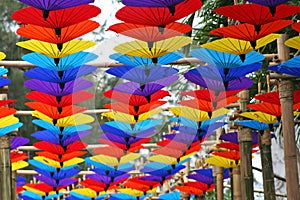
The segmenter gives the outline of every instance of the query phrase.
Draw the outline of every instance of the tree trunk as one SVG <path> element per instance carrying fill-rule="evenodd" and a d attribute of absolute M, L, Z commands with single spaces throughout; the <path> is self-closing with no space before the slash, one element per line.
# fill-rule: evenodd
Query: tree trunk
<path fill-rule="evenodd" d="M 224 168 L 222 167 L 216 166 L 216 179 L 217 185 L 214 186 L 218 188 L 217 191 L 217 200 L 223 200 L 224 198 L 223 190 L 224 186 L 223 187 L 224 173 Z"/>
<path fill-rule="evenodd" d="M 240 166 L 238 166 L 232 169 L 233 183 L 233 197 L 231 197 L 235 200 L 240 200 L 242 199 L 241 192 L 241 181 Z"/>
<path fill-rule="evenodd" d="M 1 181 L 1 200 L 12 200 L 12 173 L 11 169 L 10 152 L 10 146 L 11 140 L 9 135 L 5 135 L 0 137 L 0 162 L 1 178 L 0 183 Z"/>
<path fill-rule="evenodd" d="M 267 200 L 275 200 L 276 198 L 275 194 L 274 175 L 272 162 L 271 143 L 271 138 L 270 129 L 266 129 L 261 136 L 260 134 L 259 137 L 259 144 L 261 157 L 262 171 L 263 178 L 264 194 L 264 199 Z"/>
<path fill-rule="evenodd" d="M 284 156 L 286 177 L 286 181 L 287 199 L 292 200 L 300 200 L 299 183 L 298 171 L 297 162 L 297 150 L 295 138 L 294 119 L 293 112 L 294 90 L 292 81 L 288 80 L 281 80 L 279 84 L 279 90 L 280 100 L 282 111 L 282 129 L 284 141 Z M 289 48 L 284 45 L 284 43 L 289 36 L 283 33 L 277 41 L 278 49 L 278 56 L 281 62 L 289 59 Z"/>

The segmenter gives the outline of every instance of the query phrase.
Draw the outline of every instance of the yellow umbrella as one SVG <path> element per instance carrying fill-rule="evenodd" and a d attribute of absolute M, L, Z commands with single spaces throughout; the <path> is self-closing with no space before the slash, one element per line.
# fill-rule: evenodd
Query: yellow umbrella
<path fill-rule="evenodd" d="M 74 40 L 64 43 L 63 47 L 61 51 L 58 49 L 56 44 L 49 43 L 36 40 L 27 40 L 27 41 L 15 43 L 19 46 L 26 49 L 43 54 L 49 57 L 54 58 L 61 58 L 68 55 L 73 54 L 77 52 L 82 51 L 96 45 L 96 43 L 91 41 L 85 40 Z"/>
<path fill-rule="evenodd" d="M 148 119 L 154 115 L 158 114 L 159 113 L 163 111 L 160 109 L 154 109 L 156 110 L 151 110 L 147 112 L 137 116 L 137 118 L 136 118 L 132 115 L 131 115 L 124 113 L 116 111 L 108 112 L 102 114 L 102 116 L 119 121 L 126 122 L 124 123 L 134 124 L 141 121 Z"/>
<path fill-rule="evenodd" d="M 86 114 L 79 113 L 70 116 L 58 119 L 55 125 L 58 126 L 62 127 L 79 125 L 82 124 L 86 124 L 90 123 L 94 121 L 94 118 Z M 48 122 L 52 124 L 53 124 L 53 119 L 36 110 L 32 112 L 32 116 L 33 116 Z"/>
<path fill-rule="evenodd" d="M 212 156 L 208 158 L 205 161 L 206 163 L 217 166 L 227 168 L 232 168 L 236 167 L 240 165 L 240 161 L 237 161 L 230 159 L 219 156 Z"/>
<path fill-rule="evenodd" d="M 80 158 L 74 158 L 69 160 L 65 162 L 64 161 L 62 167 L 59 162 L 45 157 L 43 156 L 35 156 L 34 159 L 43 163 L 50 166 L 57 168 L 61 168 L 66 167 L 77 164 L 84 162 L 84 159 Z"/>
<path fill-rule="evenodd" d="M 243 55 L 253 51 L 253 47 L 251 45 L 249 41 L 240 40 L 231 38 L 223 38 L 218 40 L 217 40 L 201 45 L 204 48 L 212 49 L 218 51 L 223 52 L 240 55 Z M 254 49 L 258 49 L 270 43 L 280 37 L 280 34 L 271 34 L 269 35 L 264 37 L 258 40 L 257 41 L 256 48 Z"/>
<path fill-rule="evenodd" d="M 245 112 L 240 114 L 240 116 L 248 118 L 254 120 L 267 124 L 273 124 L 279 121 L 277 119 L 275 116 L 261 112 L 257 111 L 258 112 Z"/>
<path fill-rule="evenodd" d="M 6 54 L 2 52 L 0 52 L 0 60 L 2 60 L 6 58 Z"/>
<path fill-rule="evenodd" d="M 22 160 L 12 163 L 12 171 L 14 171 L 27 167 L 29 164 L 25 161 Z"/>
<path fill-rule="evenodd" d="M 169 109 L 169 111 L 173 112 L 175 115 L 184 117 L 190 119 L 194 121 L 202 121 L 209 120 L 210 118 L 207 112 L 192 108 L 183 106 L 181 107 L 174 107 Z M 215 118 L 226 114 L 230 112 L 228 109 L 222 108 L 212 112 L 211 118 Z"/>
<path fill-rule="evenodd" d="M 72 196 L 75 193 L 80 194 L 78 195 L 83 196 L 91 198 L 95 198 L 100 195 L 101 195 L 101 193 L 99 194 L 93 190 L 89 188 L 75 188 L 77 189 L 73 189 L 70 193 Z M 103 191 L 102 194 L 104 193 Z M 76 196 L 75 194 L 74 196 Z"/>
<path fill-rule="evenodd" d="M 116 158 L 111 156 L 103 155 L 98 155 L 91 157 L 91 160 L 101 163 L 111 166 L 116 166 L 127 163 L 136 159 L 140 157 L 141 156 L 137 153 L 130 153 L 124 156 L 119 159 Z"/>
<path fill-rule="evenodd" d="M 0 128 L 1 128 L 15 124 L 19 122 L 19 119 L 11 115 L 10 116 L 4 117 L 0 119 Z"/>
<path fill-rule="evenodd" d="M 300 50 L 300 36 L 296 36 L 296 37 L 291 38 L 286 41 L 285 44 L 286 46 Z"/>
<path fill-rule="evenodd" d="M 128 188 L 121 188 L 117 190 L 119 191 L 117 192 L 119 192 L 131 195 L 137 197 L 143 196 L 145 194 L 143 193 L 145 192 L 134 189 Z M 158 188 L 153 188 L 153 189 L 148 191 L 147 193 L 152 193 L 156 192 L 156 189 Z"/>
<path fill-rule="evenodd" d="M 158 162 L 170 165 L 174 165 L 179 163 L 179 162 L 183 161 L 192 156 L 196 154 L 198 152 L 193 152 L 189 154 L 181 157 L 180 156 L 179 160 L 176 158 L 170 156 L 162 155 L 163 154 L 156 155 L 149 157 L 148 161 Z"/>
<path fill-rule="evenodd" d="M 123 54 L 131 56 L 137 56 L 147 58 L 157 58 L 174 51 L 190 43 L 191 43 L 192 39 L 190 37 L 184 36 L 177 36 L 168 39 L 156 42 L 153 43 L 153 47 L 150 48 L 149 44 L 146 42 L 140 40 L 136 40 L 134 41 L 121 44 L 115 47 L 114 50 Z"/>

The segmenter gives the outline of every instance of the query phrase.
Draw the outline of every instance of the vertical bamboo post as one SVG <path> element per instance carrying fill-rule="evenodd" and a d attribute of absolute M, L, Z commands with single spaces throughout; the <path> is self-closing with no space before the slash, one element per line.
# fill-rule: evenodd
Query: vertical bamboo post
<path fill-rule="evenodd" d="M 224 169 L 223 167 L 215 166 L 215 179 L 216 185 L 215 183 L 216 193 L 216 199 L 219 200 L 223 200 L 224 198 L 224 194 L 223 192 L 224 188 L 223 184 L 224 174 Z M 221 136 L 222 132 L 222 128 L 220 128 L 216 130 L 217 143 L 220 143 L 219 137 Z"/>
<path fill-rule="evenodd" d="M 287 199 L 292 200 L 296 200 L 300 199 L 299 184 L 298 172 L 297 161 L 297 149 L 295 139 L 294 118 L 293 114 L 294 92 L 293 84 L 291 80 L 285 79 L 281 79 L 279 85 L 279 90 L 280 100 L 282 111 L 282 129 L 284 141 L 284 156 L 286 177 L 286 181 Z M 277 40 L 278 50 L 278 54 L 280 61 L 284 61 L 289 59 L 289 48 L 284 45 L 284 43 L 288 37 L 286 34 L 282 34 L 280 38 Z"/>
<path fill-rule="evenodd" d="M 275 194 L 274 175 L 272 162 L 271 143 L 271 138 L 270 129 L 266 129 L 263 133 L 263 135 L 259 134 L 259 145 L 261 157 L 262 171 L 263 179 L 264 195 L 264 199 L 267 200 L 275 200 L 276 198 Z"/>
<path fill-rule="evenodd" d="M 241 179 L 240 170 L 240 166 L 238 166 L 232 169 L 232 171 L 233 181 L 232 179 L 233 183 L 233 195 L 232 199 L 237 200 L 241 200 Z"/>
<path fill-rule="evenodd" d="M 245 200 L 254 200 L 253 176 L 252 167 L 252 130 L 248 128 L 244 127 L 239 127 L 239 131 L 238 136 L 240 147 L 240 161 L 241 179 L 242 199 Z M 249 100 L 249 92 L 250 91 L 247 90 L 240 92 L 240 109 L 243 113 L 246 109 L 246 106 Z"/>

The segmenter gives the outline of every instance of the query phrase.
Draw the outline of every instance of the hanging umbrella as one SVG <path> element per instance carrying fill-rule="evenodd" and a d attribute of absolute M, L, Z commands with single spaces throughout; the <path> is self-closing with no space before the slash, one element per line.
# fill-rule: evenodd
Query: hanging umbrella
<path fill-rule="evenodd" d="M 142 84 L 144 84 L 155 81 L 165 78 L 169 76 L 175 75 L 177 74 L 179 70 L 175 69 L 176 68 L 157 66 L 151 66 L 151 68 L 145 67 L 122 66 L 121 66 L 120 67 L 116 67 L 106 70 L 106 73 L 110 74 L 117 77 L 134 82 Z"/>
<path fill-rule="evenodd" d="M 41 200 L 45 199 L 46 200 L 50 200 L 54 198 L 56 198 L 63 195 L 63 193 L 56 194 L 52 194 L 47 196 L 43 196 L 30 191 L 25 191 L 27 190 L 23 191 L 21 195 L 19 195 L 20 197 L 21 198 L 25 200 Z"/>
<path fill-rule="evenodd" d="M 211 49 L 203 48 L 197 48 L 199 49 L 195 49 L 190 52 L 190 55 L 210 64 L 210 65 L 222 68 L 231 69 L 229 68 L 234 68 L 260 62 L 264 60 L 265 58 L 262 54 L 255 51 L 250 52 L 245 55 L 245 59 L 243 62 L 238 55 L 222 52 L 216 51 Z"/>
<path fill-rule="evenodd" d="M 149 46 L 149 44 L 148 43 L 141 40 L 136 40 L 129 42 L 123 43 L 115 47 L 114 48 L 113 50 L 129 56 L 137 56 L 145 58 L 151 58 L 153 63 L 157 63 L 157 58 L 183 47 L 189 44 L 192 40 L 190 37 L 186 36 L 177 36 L 171 38 L 156 42 L 152 43 L 154 44 Z"/>
<path fill-rule="evenodd" d="M 152 140 L 150 139 L 152 138 L 145 138 L 134 142 L 130 144 L 125 142 L 126 143 L 115 142 L 110 140 L 104 139 L 100 138 L 102 139 L 99 139 L 99 142 L 103 144 L 106 144 L 110 146 L 115 146 L 113 147 L 119 148 L 126 152 L 135 152 L 143 148 L 142 144 L 144 144 Z"/>
<path fill-rule="evenodd" d="M 75 114 L 83 112 L 87 110 L 86 108 L 73 105 L 68 106 L 64 107 L 57 107 L 49 106 L 49 105 L 38 102 L 26 102 L 25 105 L 44 114 L 53 119 L 58 119 L 69 116 Z"/>
<path fill-rule="evenodd" d="M 124 5 L 136 7 L 168 7 L 170 11 L 170 12 L 174 14 L 175 10 L 173 10 L 176 5 L 186 0 L 167 0 L 157 1 L 155 0 L 151 2 L 149 2 L 145 0 L 140 1 L 134 0 L 123 0 L 122 2 Z"/>
<path fill-rule="evenodd" d="M 248 127 L 252 129 L 262 131 L 266 129 L 268 129 L 271 127 L 267 124 L 262 122 L 260 122 L 256 120 L 241 120 L 239 121 L 234 121 L 235 124 L 241 125 L 245 127 Z"/>
<path fill-rule="evenodd" d="M 176 174 L 176 173 L 185 168 L 185 166 L 184 165 L 180 165 L 175 168 L 170 170 L 169 168 L 151 169 L 153 168 L 144 167 L 140 170 L 141 172 L 149 174 L 156 176 L 163 177 L 168 177 L 168 176 Z"/>
<path fill-rule="evenodd" d="M 51 159 L 47 158 L 43 156 L 35 156 L 34 159 L 35 160 L 46 165 L 48 165 L 57 169 L 58 168 L 62 168 L 69 167 L 73 168 L 78 164 L 84 162 L 84 160 L 80 158 L 74 158 L 70 160 L 63 162 L 58 162 Z"/>
<path fill-rule="evenodd" d="M 241 77 L 227 82 L 223 82 L 222 80 L 215 80 L 207 78 L 200 77 L 196 75 L 187 73 L 186 74 L 185 72 L 184 77 L 191 82 L 196 84 L 202 87 L 207 88 L 210 90 L 214 90 L 218 95 L 219 93 L 217 92 L 222 92 L 234 90 L 238 90 L 250 88 L 253 84 L 253 81 L 249 78 L 245 77 Z"/>
<path fill-rule="evenodd" d="M 191 108 L 187 107 L 172 107 L 174 108 L 170 108 L 169 111 L 173 112 L 175 115 L 184 117 L 192 120 L 197 122 L 202 121 L 208 120 L 212 118 L 215 118 L 222 115 L 226 114 L 230 111 L 224 108 L 219 109 L 211 113 L 211 116 L 209 116 L 209 114 L 207 112 Z"/>
<path fill-rule="evenodd" d="M 190 148 L 187 148 L 183 150 L 177 150 L 172 148 L 168 148 L 168 146 L 163 147 L 158 149 L 153 150 L 152 152 L 156 154 L 160 154 L 166 156 L 175 157 L 173 158 L 178 158 L 182 156 L 189 155 L 195 152 L 198 152 L 201 148 L 202 147 L 197 145 Z"/>
<path fill-rule="evenodd" d="M 121 23 L 115 24 L 109 27 L 108 30 L 110 30 L 120 34 L 144 41 L 148 43 L 148 46 L 152 46 L 154 42 L 155 42 L 178 36 L 191 31 L 192 29 L 190 25 L 176 22 L 172 22 L 174 23 L 167 24 L 165 27 L 163 32 L 159 32 L 161 31 L 155 26 L 150 26 L 137 24 L 125 23 Z"/>
<path fill-rule="evenodd" d="M 0 60 L 2 60 L 6 58 L 6 54 L 2 52 L 0 52 Z"/>
<path fill-rule="evenodd" d="M 87 188 L 93 189 L 92 190 L 97 192 L 100 193 L 100 192 L 112 190 L 118 188 L 114 185 L 110 185 L 106 186 L 106 184 L 97 181 L 92 179 L 86 179 L 82 181 L 79 184 Z"/>
<path fill-rule="evenodd" d="M 4 75 L 4 74 L 8 73 L 8 69 L 4 68 L 1 68 L 0 71 L 0 76 Z M 1 52 L 0 53 L 0 60 L 2 60 L 7 56 Z"/>
<path fill-rule="evenodd" d="M 127 163 L 116 166 L 110 166 L 110 165 L 99 162 L 96 161 L 91 159 L 91 157 L 89 157 L 85 159 L 85 161 L 88 165 L 92 165 L 96 167 L 96 169 L 102 170 L 102 171 L 106 173 L 107 172 L 112 172 L 119 171 L 127 173 L 130 171 L 132 171 L 133 165 L 131 163 Z"/>
<path fill-rule="evenodd" d="M 51 106 L 60 107 L 70 106 L 71 105 L 80 103 L 88 100 L 94 97 L 95 95 L 92 93 L 86 91 L 82 91 L 76 92 L 75 93 L 60 97 L 58 97 L 46 94 L 42 92 L 34 91 L 30 92 L 26 95 L 26 98 L 43 103 Z"/>
<path fill-rule="evenodd" d="M 194 195 L 199 196 L 197 195 L 202 195 L 204 194 L 203 190 L 193 187 L 189 186 L 175 186 L 176 189 L 182 192 L 183 192 Z"/>
<path fill-rule="evenodd" d="M 91 189 L 87 188 L 76 188 L 76 189 L 71 190 L 69 194 L 74 197 L 77 197 L 79 199 L 96 199 L 99 195 L 98 193 Z M 102 196 L 101 194 L 100 196 Z"/>
<path fill-rule="evenodd" d="M 61 156 L 57 154 L 52 153 L 48 151 L 41 151 L 43 152 L 39 152 L 35 153 L 39 156 L 42 156 L 58 162 L 62 163 L 73 159 L 84 155 L 85 154 L 87 153 L 83 151 L 74 151 L 69 153 L 65 153 L 62 155 Z"/>
<path fill-rule="evenodd" d="M 61 190 L 59 189 L 64 188 L 72 184 L 74 184 L 79 181 L 78 180 L 74 178 L 67 178 L 57 181 L 48 177 L 35 175 L 34 178 L 35 178 L 40 181 L 46 183 L 46 184 L 55 188 L 57 188 L 57 190 Z"/>
<path fill-rule="evenodd" d="M 255 27 L 254 25 L 248 24 L 242 24 L 231 26 L 224 27 L 216 29 L 213 30 L 208 33 L 210 34 L 225 37 L 233 38 L 241 40 L 249 41 L 253 49 L 257 48 L 256 47 L 256 42 L 257 40 L 266 36 L 272 33 L 274 33 L 292 24 L 294 20 L 276 20 L 276 21 L 265 24 L 260 27 L 260 31 L 256 33 Z"/>
<path fill-rule="evenodd" d="M 207 184 L 200 182 L 190 181 L 185 183 L 184 182 L 184 186 L 188 186 L 202 190 L 203 190 L 204 194 L 206 192 L 208 192 L 214 189 L 214 184 Z"/>
<path fill-rule="evenodd" d="M 225 69 L 213 66 L 201 66 L 190 70 L 185 74 L 192 74 L 200 77 L 212 79 L 221 81 L 226 82 L 236 79 L 258 70 L 263 67 L 262 66 L 262 65 L 258 63 L 253 64 L 230 69 Z"/>
<path fill-rule="evenodd" d="M 12 115 L 17 112 L 16 111 L 14 108 L 9 108 L 4 107 L 0 108 L 1 113 L 0 111 L 0 118 L 6 117 L 7 116 Z"/>
<path fill-rule="evenodd" d="M 11 152 L 10 154 L 11 158 L 11 162 L 13 163 L 15 162 L 22 161 L 28 158 L 28 155 L 26 153 L 18 152 Z"/>
<path fill-rule="evenodd" d="M 125 93 L 137 95 L 146 97 L 146 99 L 150 97 L 149 96 L 157 92 L 163 88 L 170 85 L 176 81 L 179 77 L 177 76 L 170 76 L 156 81 L 147 83 L 143 85 L 136 83 L 132 82 L 128 82 L 122 83 L 112 88 L 112 90 Z"/>
<path fill-rule="evenodd" d="M 22 59 L 39 67 L 42 68 L 48 69 L 54 71 L 64 71 L 72 69 L 80 66 L 84 64 L 85 63 L 95 60 L 98 56 L 95 54 L 87 52 L 83 52 L 82 51 L 66 56 L 62 57 L 59 61 L 58 66 L 57 64 L 53 58 L 44 55 L 39 53 L 30 53 L 23 56 Z"/>
<path fill-rule="evenodd" d="M 57 119 L 53 119 L 45 115 L 38 111 L 33 111 L 32 116 L 36 117 L 45 121 L 49 123 L 51 123 L 55 126 L 62 127 L 72 126 L 91 123 L 92 122 L 94 121 L 94 118 L 89 115 L 80 113 L 69 116 L 62 118 L 55 120 Z"/>
<path fill-rule="evenodd" d="M 43 27 L 57 29 L 58 34 L 61 28 L 67 27 L 81 22 L 97 16 L 101 12 L 100 8 L 93 5 L 82 5 L 79 6 L 63 9 L 52 11 L 49 14 L 47 20 L 44 20 L 43 14 L 40 9 L 32 7 L 28 7 L 20 9 L 16 11 L 12 14 L 12 19 L 22 24 L 31 24 Z"/>
<path fill-rule="evenodd" d="M 234 160 L 226 158 L 225 158 L 218 156 L 212 156 L 208 158 L 205 161 L 206 163 L 217 166 L 227 168 L 231 168 L 239 166 L 239 161 Z"/>
<path fill-rule="evenodd" d="M 10 80 L 6 78 L 1 78 L 0 76 L 0 87 L 6 86 L 7 85 L 11 83 L 11 81 Z"/>
<path fill-rule="evenodd" d="M 79 78 L 75 80 L 68 82 L 64 84 L 52 83 L 35 79 L 25 81 L 24 86 L 30 88 L 30 89 L 45 93 L 53 96 L 57 96 L 59 97 L 69 95 L 76 92 L 83 90 L 84 90 L 93 86 L 93 82 Z"/>
<path fill-rule="evenodd" d="M 212 153 L 213 155 L 222 157 L 230 159 L 237 161 L 241 160 L 240 159 L 240 153 L 239 151 L 231 150 L 227 152 L 214 152 Z"/>
<path fill-rule="evenodd" d="M 54 0 L 50 1 L 38 0 L 20 0 L 20 2 L 36 8 L 42 10 L 43 16 L 46 21 L 47 19 L 50 11 L 54 10 L 58 10 L 67 8 L 81 5 L 86 4 L 92 3 L 95 1 L 93 0 L 83 0 L 79 2 L 73 1 L 72 0 L 68 1 L 59 0 L 59 1 Z"/>
<path fill-rule="evenodd" d="M 231 38 L 224 38 L 222 39 L 217 40 L 201 45 L 201 46 L 205 48 L 212 49 L 218 51 L 235 54 L 240 55 L 241 60 L 245 62 L 245 54 L 249 53 L 249 52 L 253 51 L 253 47 L 251 46 L 250 42 L 244 40 L 240 40 Z M 279 35 L 281 34 L 270 34 L 266 36 L 257 40 L 255 49 L 258 49 L 272 42 L 281 36 Z M 245 4 L 248 5 L 252 5 L 250 4 Z"/>
<path fill-rule="evenodd" d="M 13 125 L 18 123 L 19 121 L 19 119 L 11 115 L 1 118 L 0 119 L 0 128 L 5 128 L 7 126 Z"/>
<path fill-rule="evenodd" d="M 212 112 L 215 110 L 225 107 L 230 104 L 235 102 L 239 100 L 239 97 L 233 96 L 229 97 L 227 97 L 227 98 L 221 101 L 217 102 L 213 102 L 197 99 L 185 100 L 178 102 L 178 104 L 192 108 L 200 110 L 207 112 Z"/>
<path fill-rule="evenodd" d="M 163 111 L 160 109 L 154 109 L 156 110 L 151 110 L 145 113 L 138 115 L 131 115 L 120 112 L 115 111 L 104 113 L 102 113 L 102 116 L 119 121 L 123 121 L 123 122 L 131 124 L 135 124 L 136 123 L 147 119 Z"/>
<path fill-rule="evenodd" d="M 195 152 L 196 153 L 192 153 L 188 155 L 183 156 L 179 158 L 175 158 L 170 156 L 160 155 L 162 154 L 158 155 L 155 155 L 148 158 L 149 162 L 150 161 L 158 162 L 170 165 L 173 165 L 178 163 L 189 158 L 193 155 L 197 153 Z M 147 173 L 151 173 L 151 170 L 147 172 Z M 175 174 L 177 172 L 176 170 Z M 153 175 L 155 175 L 154 173 Z M 170 175 L 169 173 L 168 175 Z"/>
<path fill-rule="evenodd" d="M 241 113 L 240 116 L 244 117 L 261 122 L 268 124 L 273 124 L 278 122 L 277 118 L 274 116 L 266 113 L 260 112 L 243 112 L 245 113 Z"/>
<path fill-rule="evenodd" d="M 154 102 L 167 96 L 170 96 L 170 93 L 167 91 L 163 90 L 159 90 L 149 96 L 144 97 L 144 96 L 137 95 L 124 93 L 123 92 L 119 92 L 115 90 L 109 90 L 105 92 L 104 91 L 103 95 L 108 98 L 124 103 L 129 105 L 136 106 L 141 106 L 149 103 Z"/>
<path fill-rule="evenodd" d="M 136 153 L 130 153 L 118 159 L 114 157 L 103 155 L 99 155 L 93 156 L 92 155 L 91 160 L 97 161 L 95 162 L 100 162 L 107 165 L 114 166 L 122 165 L 123 164 L 137 159 L 141 156 L 140 155 Z"/>
<path fill-rule="evenodd" d="M 146 25 L 155 26 L 161 27 L 161 31 L 163 31 L 163 28 L 168 24 L 176 21 L 200 9 L 203 3 L 199 0 L 191 0 L 187 1 L 184 1 L 177 5 L 171 9 L 175 12 L 173 16 L 168 7 L 157 7 L 153 5 L 155 7 L 136 7 L 126 6 L 120 9 L 116 14 L 116 18 L 122 21 L 129 23 Z M 164 1 L 159 1 L 162 6 Z M 152 4 L 152 2 L 148 2 L 148 4 Z"/>
<path fill-rule="evenodd" d="M 256 25 L 256 31 L 259 32 L 260 28 L 261 25 L 275 21 L 281 19 L 294 15 L 300 12 L 300 8 L 299 6 L 283 4 L 276 7 L 276 14 L 275 12 L 273 16 L 268 7 L 257 4 L 237 4 L 239 5 L 226 6 L 218 8 L 217 7 L 214 11 L 217 13 L 238 21 L 249 24 Z"/>
<path fill-rule="evenodd" d="M 238 135 L 238 133 L 236 132 L 229 132 L 231 133 L 221 134 L 219 138 L 221 140 L 222 140 L 234 143 L 235 144 L 239 144 Z M 253 145 L 258 143 L 258 132 L 252 132 L 252 143 Z"/>
<path fill-rule="evenodd" d="M 250 0 L 248 1 L 256 4 L 258 4 L 269 7 L 272 14 L 274 15 L 274 14 L 276 10 L 276 6 L 277 6 L 284 3 L 288 2 L 290 0 L 272 0 L 266 1 L 254 0 Z"/>
<path fill-rule="evenodd" d="M 298 68 L 293 68 L 285 66 L 278 65 L 276 66 L 272 66 L 267 68 L 268 70 L 273 71 L 278 73 L 287 74 L 294 76 L 295 76 L 299 77 L 300 75 L 300 69 Z"/>
<path fill-rule="evenodd" d="M 65 154 L 74 152 L 79 151 L 87 147 L 87 144 L 80 141 L 77 141 L 67 146 L 63 146 L 54 144 L 44 141 L 40 141 L 33 144 L 33 146 L 34 146 L 39 149 L 45 151 L 55 154 L 59 155 L 63 155 Z"/>
<path fill-rule="evenodd" d="M 300 32 L 300 22 L 296 22 L 298 23 L 294 23 L 292 26 L 292 27 L 295 31 Z"/>
<path fill-rule="evenodd" d="M 139 57 L 140 56 L 133 56 L 123 55 L 120 53 L 116 53 L 109 56 L 110 59 L 118 60 L 117 61 L 126 65 L 133 66 L 154 65 L 153 64 L 152 59 Z M 172 52 L 162 56 L 157 59 L 157 63 L 155 64 L 165 65 L 163 64 L 168 64 L 184 57 L 183 54 L 182 54 L 178 52 Z"/>
<path fill-rule="evenodd" d="M 65 43 L 82 36 L 94 30 L 99 27 L 99 23 L 89 20 L 87 20 L 61 29 L 61 31 L 59 35 L 58 36 L 55 30 L 55 29 L 48 28 L 34 25 L 27 25 L 20 28 L 16 31 L 17 34 L 23 37 L 37 40 L 50 43 L 57 44 L 58 49 L 62 51 L 63 45 L 63 43 Z"/>
<path fill-rule="evenodd" d="M 25 41 L 16 43 L 18 47 L 19 46 L 23 48 L 43 54 L 49 57 L 54 58 L 55 65 L 59 65 L 60 59 L 61 58 L 69 55 L 89 48 L 95 45 L 96 45 L 96 43 L 88 40 L 72 40 L 64 44 L 63 48 L 60 51 L 58 48 L 55 44 L 53 44 L 36 40 L 29 40 Z"/>
<path fill-rule="evenodd" d="M 300 49 L 300 45 L 299 38 L 300 36 L 296 36 L 296 37 L 291 38 L 286 41 L 285 40 L 285 45 L 292 48 L 299 49 Z"/>
<path fill-rule="evenodd" d="M 151 103 L 140 106 L 132 106 L 124 103 L 116 102 L 118 103 L 106 104 L 102 107 L 109 109 L 113 109 L 112 110 L 128 114 L 133 115 L 135 116 L 140 115 L 149 111 L 158 108 L 168 102 L 165 101 L 154 101 L 156 102 L 151 102 Z"/>
<path fill-rule="evenodd" d="M 258 111 L 269 114 L 274 116 L 279 117 L 282 115 L 281 109 L 281 105 L 272 104 L 270 103 L 265 102 L 263 103 L 247 104 L 247 107 L 253 110 Z"/>
<path fill-rule="evenodd" d="M 29 143 L 30 140 L 27 138 L 21 137 L 19 136 L 15 136 L 11 138 L 11 144 L 10 149 L 12 150 L 16 149 L 21 146 L 23 146 L 28 143 Z"/>
<path fill-rule="evenodd" d="M 173 192 L 161 194 L 159 196 L 159 200 L 170 200 L 168 199 L 176 200 L 180 200 L 180 192 L 176 191 Z"/>
<path fill-rule="evenodd" d="M 194 97 L 194 98 L 206 101 L 216 102 L 221 101 L 240 92 L 242 90 L 240 90 L 222 91 L 217 94 L 216 93 L 214 90 L 203 89 L 201 90 L 195 90 L 183 92 L 181 92 L 181 96 L 187 96 Z"/>

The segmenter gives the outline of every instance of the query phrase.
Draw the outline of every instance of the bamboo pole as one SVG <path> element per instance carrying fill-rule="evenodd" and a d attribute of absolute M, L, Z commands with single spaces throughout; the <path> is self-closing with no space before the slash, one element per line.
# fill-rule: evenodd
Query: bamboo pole
<path fill-rule="evenodd" d="M 10 157 L 10 146 L 11 140 L 10 135 L 5 135 L 0 137 L 0 158 L 1 182 L 1 200 L 12 200 L 12 175 Z"/>
<path fill-rule="evenodd" d="M 241 179 L 240 170 L 240 166 L 233 168 L 232 171 L 232 175 L 233 179 L 232 177 L 233 191 L 233 199 L 236 200 L 241 200 L 242 197 L 241 192 Z"/>
<path fill-rule="evenodd" d="M 284 156 L 286 177 L 286 181 L 287 199 L 292 200 L 300 200 L 299 183 L 298 171 L 297 160 L 297 149 L 295 139 L 294 118 L 293 114 L 294 90 L 292 81 L 288 79 L 281 79 L 279 85 L 279 90 L 280 100 L 282 111 L 282 129 L 284 141 Z M 289 48 L 284 45 L 284 43 L 288 37 L 286 34 L 282 34 L 280 38 L 277 40 L 278 50 L 278 55 L 280 60 L 283 61 L 289 59 Z"/>
<path fill-rule="evenodd" d="M 224 167 L 214 166 L 215 170 L 215 178 L 216 184 L 215 183 L 216 192 L 216 199 L 218 200 L 222 200 L 224 199 L 224 195 L 223 191 L 224 189 L 223 185 L 224 173 Z M 222 142 L 219 139 L 222 133 L 222 128 L 220 128 L 216 130 L 216 134 L 217 140 L 216 142 L 218 143 Z"/>
<path fill-rule="evenodd" d="M 252 133 L 251 129 L 245 127 L 239 126 L 238 136 L 240 148 L 240 163 L 241 179 L 241 183 L 242 199 L 245 200 L 254 200 L 253 186 L 253 182 L 252 161 Z M 240 109 L 243 113 L 246 109 L 246 106 L 249 100 L 249 92 L 250 91 L 247 90 L 240 92 Z"/>
<path fill-rule="evenodd" d="M 259 145 L 261 158 L 262 170 L 263 179 L 264 195 L 264 199 L 267 200 L 274 200 L 276 199 L 275 192 L 274 177 L 273 166 L 271 148 L 271 138 L 270 129 L 266 129 L 265 131 L 264 129 L 263 135 L 259 134 Z"/>

